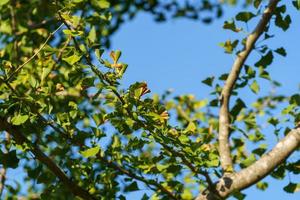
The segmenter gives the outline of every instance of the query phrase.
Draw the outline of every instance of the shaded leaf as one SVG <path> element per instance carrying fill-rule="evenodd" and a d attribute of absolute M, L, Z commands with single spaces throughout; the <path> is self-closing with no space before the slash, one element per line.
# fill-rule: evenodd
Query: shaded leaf
<path fill-rule="evenodd" d="M 236 20 L 240 21 L 247 22 L 253 18 L 254 17 L 256 16 L 251 12 L 241 12 L 236 15 Z"/>

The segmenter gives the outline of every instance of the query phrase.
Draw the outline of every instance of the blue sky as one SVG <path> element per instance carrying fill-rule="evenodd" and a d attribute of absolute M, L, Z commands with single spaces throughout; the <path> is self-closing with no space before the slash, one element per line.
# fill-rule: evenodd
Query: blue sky
<path fill-rule="evenodd" d="M 222 29 L 223 21 L 234 17 L 238 11 L 236 8 L 226 7 L 225 16 L 221 19 L 208 26 L 196 21 L 182 20 L 171 20 L 166 23 L 158 24 L 152 20 L 152 16 L 145 14 L 139 14 L 135 20 L 124 25 L 114 36 L 112 40 L 112 49 L 118 49 L 122 50 L 122 56 L 121 61 L 130 64 L 124 78 L 124 87 L 136 81 L 146 81 L 152 92 L 160 94 L 168 89 L 173 89 L 175 94 L 193 94 L 199 98 L 208 98 L 210 89 L 200 82 L 208 76 L 219 75 L 229 71 L 234 59 L 232 55 L 224 54 L 224 51 L 218 44 L 227 40 L 236 38 L 236 36 L 228 31 Z M 275 91 L 279 94 L 293 94 L 299 92 L 299 77 L 300 71 L 298 58 L 300 42 L 299 37 L 300 32 L 298 24 L 300 24 L 300 13 L 289 5 L 288 7 L 293 21 L 289 30 L 285 32 L 277 28 L 272 27 L 273 33 L 277 36 L 267 42 L 274 49 L 284 46 L 288 54 L 286 58 L 277 56 L 270 68 L 270 73 L 272 78 L 282 83 L 282 86 Z M 253 188 L 248 189 L 244 192 L 248 195 L 246 199 L 264 199 L 281 200 L 300 199 L 300 192 L 292 195 L 285 193 L 282 188 L 289 183 L 288 177 L 282 181 L 278 181 L 268 177 L 269 187 L 266 192 L 261 192 Z M 248 104 L 252 102 L 258 97 L 248 90 L 243 90 L 242 95 Z M 260 80 L 261 91 L 258 95 L 267 94 L 271 88 L 270 82 Z M 300 183 L 300 177 L 291 175 L 291 180 Z M 250 59 L 251 62 L 256 58 L 258 54 L 254 52 Z M 133 199 L 140 195 L 138 193 L 130 195 Z M 254 24 L 249 24 L 249 30 L 253 30 Z M 270 145 L 272 147 L 272 141 Z"/>

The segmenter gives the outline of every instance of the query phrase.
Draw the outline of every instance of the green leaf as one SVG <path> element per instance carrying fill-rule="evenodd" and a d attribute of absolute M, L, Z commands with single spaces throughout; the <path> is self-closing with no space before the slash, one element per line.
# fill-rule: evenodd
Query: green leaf
<path fill-rule="evenodd" d="M 262 56 L 260 60 L 256 63 L 255 64 L 256 68 L 257 67 L 263 66 L 261 67 L 265 68 L 270 65 L 273 61 L 273 57 L 274 59 L 272 51 L 269 51 L 266 55 Z"/>
<path fill-rule="evenodd" d="M 286 170 L 284 166 L 282 165 L 280 166 L 276 169 L 276 170 L 271 173 L 271 175 L 273 178 L 281 180 L 284 179 Z"/>
<path fill-rule="evenodd" d="M 129 185 L 125 187 L 124 192 L 128 192 L 135 191 L 139 190 L 138 185 L 136 181 L 133 182 Z"/>
<path fill-rule="evenodd" d="M 249 79 L 254 78 L 256 74 L 256 71 L 252 69 L 253 68 L 247 65 L 245 65 L 245 71 L 248 76 Z"/>
<path fill-rule="evenodd" d="M 86 158 L 94 156 L 100 151 L 100 147 L 99 146 L 95 146 L 97 147 L 90 148 L 84 151 L 81 151 L 80 154 L 84 157 Z"/>
<path fill-rule="evenodd" d="M 253 3 L 255 8 L 258 8 L 260 5 L 262 1 L 263 0 L 254 0 L 254 2 Z"/>
<path fill-rule="evenodd" d="M 210 167 L 218 167 L 220 162 L 219 157 L 215 152 L 210 152 L 209 155 L 209 159 L 207 163 L 207 166 Z"/>
<path fill-rule="evenodd" d="M 209 86 L 212 86 L 214 80 L 214 76 L 210 77 L 209 77 L 202 81 L 202 83 L 203 83 Z"/>
<path fill-rule="evenodd" d="M 282 47 L 277 49 L 274 51 L 280 55 L 284 56 L 285 57 L 287 55 L 286 50 Z"/>
<path fill-rule="evenodd" d="M 300 10 L 300 0 L 296 0 L 292 2 L 293 6 L 298 10 Z"/>
<path fill-rule="evenodd" d="M 271 117 L 268 121 L 268 123 L 272 124 L 275 128 L 278 123 L 279 125 L 279 120 L 277 118 L 273 117 Z"/>
<path fill-rule="evenodd" d="M 15 125 L 20 125 L 26 122 L 29 117 L 28 115 L 22 115 L 18 114 L 20 115 L 14 116 L 11 120 L 12 124 Z"/>
<path fill-rule="evenodd" d="M 283 18 L 281 14 L 277 14 L 275 20 L 275 22 L 276 26 L 280 28 L 284 31 L 286 31 L 289 27 L 291 23 L 291 19 L 290 15 L 288 15 Z"/>
<path fill-rule="evenodd" d="M 252 84 L 251 83 L 250 88 L 252 91 L 253 92 L 256 94 L 259 92 L 260 88 L 256 80 L 254 80 Z"/>
<path fill-rule="evenodd" d="M 294 193 L 300 190 L 300 183 L 297 184 L 295 183 L 290 182 L 288 185 L 283 188 L 285 192 L 286 191 L 288 193 Z"/>
<path fill-rule="evenodd" d="M 292 104 L 294 103 L 295 104 L 298 106 L 300 106 L 300 95 L 299 94 L 295 94 L 291 96 L 290 99 L 289 103 Z"/>
<path fill-rule="evenodd" d="M 252 153 L 258 155 L 258 156 L 262 156 L 267 150 L 267 145 L 265 144 L 261 144 L 260 146 L 252 151 Z"/>
<path fill-rule="evenodd" d="M 18 167 L 19 159 L 18 159 L 16 154 L 16 150 L 11 151 L 7 153 L 5 153 L 0 150 L 0 163 L 6 168 L 12 168 L 14 169 Z"/>
<path fill-rule="evenodd" d="M 268 183 L 266 182 L 261 182 L 261 181 L 257 183 L 256 186 L 259 190 L 265 191 L 268 187 Z"/>
<path fill-rule="evenodd" d="M 261 67 L 259 69 L 259 77 L 269 80 L 271 80 L 271 78 L 268 72 L 263 69 L 265 68 Z"/>
<path fill-rule="evenodd" d="M 0 6 L 2 6 L 8 3 L 10 1 L 8 0 L 0 0 Z"/>
<path fill-rule="evenodd" d="M 236 27 L 235 22 L 233 21 L 225 21 L 223 27 L 225 29 L 232 30 L 233 32 L 237 32 L 241 31 L 241 29 Z"/>
<path fill-rule="evenodd" d="M 224 48 L 225 52 L 225 53 L 232 54 L 233 50 L 235 49 L 238 44 L 238 42 L 240 41 L 236 40 L 232 42 L 229 40 L 228 40 L 224 43 L 220 43 L 220 46 Z"/>
<path fill-rule="evenodd" d="M 236 15 L 236 20 L 240 21 L 247 22 L 253 18 L 254 17 L 256 16 L 252 13 L 250 12 L 241 12 Z"/>
<path fill-rule="evenodd" d="M 253 154 L 251 154 L 251 155 L 246 158 L 246 159 L 242 161 L 240 165 L 241 165 L 242 168 L 248 167 L 249 166 L 256 161 L 255 155 Z"/>
<path fill-rule="evenodd" d="M 105 0 L 93 0 L 91 1 L 92 5 L 93 5 L 98 8 L 101 9 L 106 9 L 110 7 L 110 5 L 109 1 Z"/>
<path fill-rule="evenodd" d="M 246 196 L 246 195 L 238 191 L 233 193 L 233 197 L 234 197 L 239 200 L 244 200 Z"/>
<path fill-rule="evenodd" d="M 43 68 L 42 71 L 41 77 L 41 81 L 42 83 L 47 76 L 48 76 L 51 71 L 51 68 Z"/>
<path fill-rule="evenodd" d="M 243 108 L 246 108 L 246 106 L 244 102 L 243 102 L 239 97 L 236 101 L 234 106 L 230 112 L 234 120 L 235 119 L 236 119 L 237 116 Z"/>
<path fill-rule="evenodd" d="M 197 127 L 194 122 L 190 121 L 192 122 L 189 122 L 189 123 L 185 130 L 186 132 L 190 132 L 194 133 L 196 131 Z"/>
<path fill-rule="evenodd" d="M 97 37 L 96 39 L 97 34 L 96 36 L 96 30 L 94 25 L 90 30 L 88 37 L 88 38 L 92 43 L 96 42 L 96 41 Z"/>
<path fill-rule="evenodd" d="M 73 55 L 66 58 L 63 58 L 64 62 L 65 61 L 71 65 L 76 64 L 74 63 L 78 62 L 81 58 L 82 57 L 75 54 L 73 54 Z"/>

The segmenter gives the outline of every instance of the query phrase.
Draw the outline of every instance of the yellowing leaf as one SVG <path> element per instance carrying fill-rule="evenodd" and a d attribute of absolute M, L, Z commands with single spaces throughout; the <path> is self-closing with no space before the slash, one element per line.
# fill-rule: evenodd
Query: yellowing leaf
<path fill-rule="evenodd" d="M 84 157 L 86 158 L 94 156 L 100 151 L 100 147 L 98 146 L 91 148 L 84 151 L 81 151 L 80 154 Z"/>

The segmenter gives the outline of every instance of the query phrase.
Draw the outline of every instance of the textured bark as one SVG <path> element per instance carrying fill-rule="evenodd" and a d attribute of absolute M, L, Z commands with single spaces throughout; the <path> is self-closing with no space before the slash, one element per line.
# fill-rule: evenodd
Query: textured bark
<path fill-rule="evenodd" d="M 0 117 L 0 131 L 7 131 L 13 138 L 17 144 L 25 144 L 29 145 L 30 149 L 30 150 L 35 156 L 35 158 L 48 167 L 48 168 L 55 176 L 59 178 L 59 179 L 74 195 L 82 198 L 88 200 L 94 200 L 97 198 L 95 198 L 91 195 L 84 189 L 80 187 L 65 174 L 62 169 L 59 168 L 52 159 L 51 159 L 45 154 L 43 152 L 37 145 L 33 144 L 25 137 L 21 131 L 20 131 L 18 126 L 14 126 L 7 122 L 5 118 Z"/>
<path fill-rule="evenodd" d="M 221 94 L 221 106 L 219 116 L 219 150 L 221 166 L 225 173 L 229 171 L 232 173 L 233 167 L 230 149 L 229 138 L 230 131 L 229 129 L 230 125 L 229 112 L 229 107 L 230 97 L 235 84 L 239 76 L 241 70 L 247 58 L 253 49 L 257 40 L 264 31 L 271 18 L 271 17 L 275 10 L 277 4 L 280 0 L 270 0 L 268 7 L 265 10 L 260 21 L 252 33 L 247 37 L 245 46 L 243 51 L 238 54 L 227 79 L 224 87 Z"/>
<path fill-rule="evenodd" d="M 195 199 L 197 200 L 217 200 L 221 198 L 225 198 L 231 194 L 235 191 L 239 191 L 248 187 L 256 183 L 272 172 L 272 171 L 289 157 L 300 145 L 300 127 L 291 131 L 280 141 L 276 145 L 271 151 L 267 153 L 254 163 L 253 164 L 237 173 L 225 174 L 215 185 L 215 191 L 206 190 Z"/>

